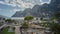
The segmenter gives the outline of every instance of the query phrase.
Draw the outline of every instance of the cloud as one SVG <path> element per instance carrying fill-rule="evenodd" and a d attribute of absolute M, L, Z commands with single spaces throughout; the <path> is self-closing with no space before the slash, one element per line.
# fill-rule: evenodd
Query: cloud
<path fill-rule="evenodd" d="M 0 1 L 0 4 L 6 4 L 2 1 Z"/>
<path fill-rule="evenodd" d="M 13 9 L 12 11 L 17 12 L 15 11 L 20 11 L 20 9 Z"/>
<path fill-rule="evenodd" d="M 17 6 L 18 7 L 22 9 L 22 10 L 26 8 L 32 8 L 34 5 L 39 4 L 40 5 L 45 3 L 49 3 L 51 1 L 49 0 L 49 2 L 44 2 L 41 0 L 3 0 L 5 1 L 0 1 L 0 4 L 11 5 L 9 6 L 16 7 Z"/>
<path fill-rule="evenodd" d="M 48 4 L 52 1 L 50 0 L 40 0 L 42 4 L 46 3 Z"/>
<path fill-rule="evenodd" d="M 23 11 L 24 9 L 23 8 L 19 9 L 15 8 L 15 9 L 10 10 L 14 12 L 19 11 Z"/>

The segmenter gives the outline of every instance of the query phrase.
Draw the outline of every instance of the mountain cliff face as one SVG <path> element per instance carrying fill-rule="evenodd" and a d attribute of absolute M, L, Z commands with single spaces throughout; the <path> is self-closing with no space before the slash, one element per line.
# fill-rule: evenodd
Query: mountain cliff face
<path fill-rule="evenodd" d="M 18 11 L 11 17 L 23 17 L 31 15 L 30 14 L 31 9 L 29 8 L 28 8 L 23 11 Z"/>
<path fill-rule="evenodd" d="M 15 13 L 12 17 L 23 17 L 28 16 L 39 17 L 50 17 L 51 15 L 51 11 L 49 11 L 47 6 L 49 5 L 47 4 L 43 4 L 45 5 L 36 5 L 32 8 L 33 9 L 27 8 L 23 11 L 22 12 L 20 11 Z"/>
<path fill-rule="evenodd" d="M 20 17 L 31 16 L 37 17 L 41 17 L 41 16 L 43 12 L 42 10 L 43 6 L 39 5 L 35 5 L 31 10 L 31 8 L 27 8 L 23 11 L 19 11 L 15 13 L 12 17 Z"/>
<path fill-rule="evenodd" d="M 50 10 L 55 13 L 59 12 L 60 10 L 60 0 L 52 0 L 50 4 L 49 5 Z"/>
<path fill-rule="evenodd" d="M 28 16 L 41 17 L 50 17 L 54 15 L 54 11 L 55 12 L 60 10 L 60 0 L 52 0 L 50 4 L 46 4 L 46 3 L 42 5 L 36 5 L 31 9 L 32 8 L 28 8 L 23 11 L 16 12 L 12 17 L 23 17 Z"/>

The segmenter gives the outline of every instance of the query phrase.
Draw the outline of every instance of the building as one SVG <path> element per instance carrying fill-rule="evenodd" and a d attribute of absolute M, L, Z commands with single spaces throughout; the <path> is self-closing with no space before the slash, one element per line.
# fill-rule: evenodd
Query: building
<path fill-rule="evenodd" d="M 1 17 L 0 18 L 0 25 L 5 24 L 5 18 Z"/>

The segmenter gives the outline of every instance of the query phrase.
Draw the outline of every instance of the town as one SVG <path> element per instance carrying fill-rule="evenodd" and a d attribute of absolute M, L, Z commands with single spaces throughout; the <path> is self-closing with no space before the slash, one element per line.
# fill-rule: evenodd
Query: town
<path fill-rule="evenodd" d="M 42 17 L 41 18 L 35 18 L 31 16 L 28 16 L 24 18 L 24 17 L 23 18 L 18 18 L 16 19 L 16 18 L 6 19 L 6 18 L 0 17 L 0 23 L 1 25 L 0 25 L 0 33 L 3 32 L 2 34 L 40 34 L 41 33 L 41 34 L 53 34 L 54 32 L 53 32 L 50 30 L 50 26 L 51 26 L 50 24 L 52 24 L 52 22 L 57 22 L 56 20 L 52 20 L 48 18 L 42 18 Z M 48 23 L 48 22 L 50 22 Z M 51 23 L 49 24 L 49 23 Z"/>
<path fill-rule="evenodd" d="M 60 34 L 60 0 L 0 0 L 0 34 Z"/>

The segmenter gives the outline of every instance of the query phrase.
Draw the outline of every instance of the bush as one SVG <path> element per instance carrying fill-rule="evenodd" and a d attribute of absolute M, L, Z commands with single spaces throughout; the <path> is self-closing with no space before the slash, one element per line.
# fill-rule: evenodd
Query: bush
<path fill-rule="evenodd" d="M 31 16 L 27 16 L 23 19 L 26 20 L 32 20 L 34 18 Z"/>
<path fill-rule="evenodd" d="M 22 25 L 22 27 L 29 27 L 29 26 L 25 21 Z"/>

